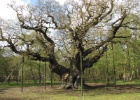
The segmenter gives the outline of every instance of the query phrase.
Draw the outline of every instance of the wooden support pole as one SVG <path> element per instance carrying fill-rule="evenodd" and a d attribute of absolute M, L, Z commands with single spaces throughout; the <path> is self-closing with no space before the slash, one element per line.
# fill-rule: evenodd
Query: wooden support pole
<path fill-rule="evenodd" d="M 46 62 L 45 62 L 44 75 L 44 88 L 46 91 Z"/>
<path fill-rule="evenodd" d="M 21 77 L 22 75 L 21 82 L 21 92 L 23 92 L 23 73 L 24 61 L 24 55 L 22 58 L 23 65 L 22 63 L 22 70 L 21 68 L 22 72 L 22 74 Z"/>
<path fill-rule="evenodd" d="M 53 74 L 51 69 L 51 89 L 53 85 Z M 50 64 L 50 68 L 52 68 L 52 64 Z"/>
<path fill-rule="evenodd" d="M 108 64 L 109 66 L 108 62 L 108 58 L 107 51 L 106 52 L 106 81 L 108 86 L 109 84 L 109 73 Z"/>
<path fill-rule="evenodd" d="M 81 75 L 81 94 L 83 97 L 83 63 L 82 56 L 82 52 L 80 52 L 80 63 Z"/>

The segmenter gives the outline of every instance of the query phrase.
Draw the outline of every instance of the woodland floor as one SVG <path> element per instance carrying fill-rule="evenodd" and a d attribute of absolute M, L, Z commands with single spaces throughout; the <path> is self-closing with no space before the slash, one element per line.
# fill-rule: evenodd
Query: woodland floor
<path fill-rule="evenodd" d="M 1 87 L 0 85 L 0 100 L 82 100 L 80 99 L 87 100 L 113 100 L 140 100 L 140 84 L 134 84 L 136 85 L 130 84 L 125 84 L 113 86 L 107 86 L 103 84 L 95 83 L 88 83 L 89 87 L 86 87 L 86 89 L 84 89 L 84 96 L 81 96 L 81 91 L 80 89 L 76 90 L 78 89 L 65 90 L 59 89 L 59 86 L 57 85 L 53 86 L 53 88 L 50 87 L 50 85 L 46 87 L 46 91 L 44 87 L 45 86 L 30 86 L 24 87 L 23 92 L 21 92 L 21 88 L 19 87 Z"/>

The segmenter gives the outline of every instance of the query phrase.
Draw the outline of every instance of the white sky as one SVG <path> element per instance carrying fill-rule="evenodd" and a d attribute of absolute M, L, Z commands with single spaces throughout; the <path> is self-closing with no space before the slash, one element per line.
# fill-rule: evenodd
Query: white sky
<path fill-rule="evenodd" d="M 12 0 L 1 0 L 0 3 L 0 18 L 7 19 L 11 19 L 15 18 L 16 15 L 15 14 L 13 10 L 9 7 L 8 8 L 8 4 L 12 1 L 14 1 Z M 16 1 L 17 3 L 18 4 L 23 4 L 24 2 L 22 0 L 13 0 Z"/>
<path fill-rule="evenodd" d="M 12 19 L 16 18 L 16 15 L 14 11 L 10 8 L 9 8 L 7 4 L 8 4 L 12 1 L 16 1 L 17 4 L 24 4 L 26 1 L 26 3 L 30 1 L 31 0 L 0 0 L 0 18 L 8 20 L 6 19 Z M 59 4 L 65 4 L 63 3 L 67 0 L 55 0 L 61 3 Z M 24 2 L 23 3 L 23 1 L 24 1 Z"/>
<path fill-rule="evenodd" d="M 55 0 L 59 2 L 60 2 L 61 5 L 63 5 L 66 0 Z"/>

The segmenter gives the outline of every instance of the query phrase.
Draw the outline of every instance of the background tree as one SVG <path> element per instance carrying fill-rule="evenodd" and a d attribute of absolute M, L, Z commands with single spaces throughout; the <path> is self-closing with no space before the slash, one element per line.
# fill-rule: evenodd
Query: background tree
<path fill-rule="evenodd" d="M 7 67 L 6 63 L 7 65 L 6 60 L 3 56 L 3 50 L 0 50 L 0 64 L 1 62 L 0 69 L 0 83 L 3 83 L 5 79 L 5 70 Z"/>

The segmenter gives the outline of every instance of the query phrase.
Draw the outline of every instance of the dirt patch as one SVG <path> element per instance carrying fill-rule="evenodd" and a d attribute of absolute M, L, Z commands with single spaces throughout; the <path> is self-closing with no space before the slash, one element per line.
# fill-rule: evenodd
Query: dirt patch
<path fill-rule="evenodd" d="M 89 91 L 93 91 L 94 89 L 96 95 L 97 94 L 101 94 L 99 93 L 104 94 L 115 94 L 130 93 L 139 93 L 140 89 L 140 85 L 127 84 L 125 85 L 106 85 L 101 83 L 97 84 L 99 83 L 89 83 L 87 84 L 86 85 L 86 89 L 84 90 Z"/>
<path fill-rule="evenodd" d="M 0 98 L 0 100 L 20 100 L 22 99 L 16 98 Z"/>

